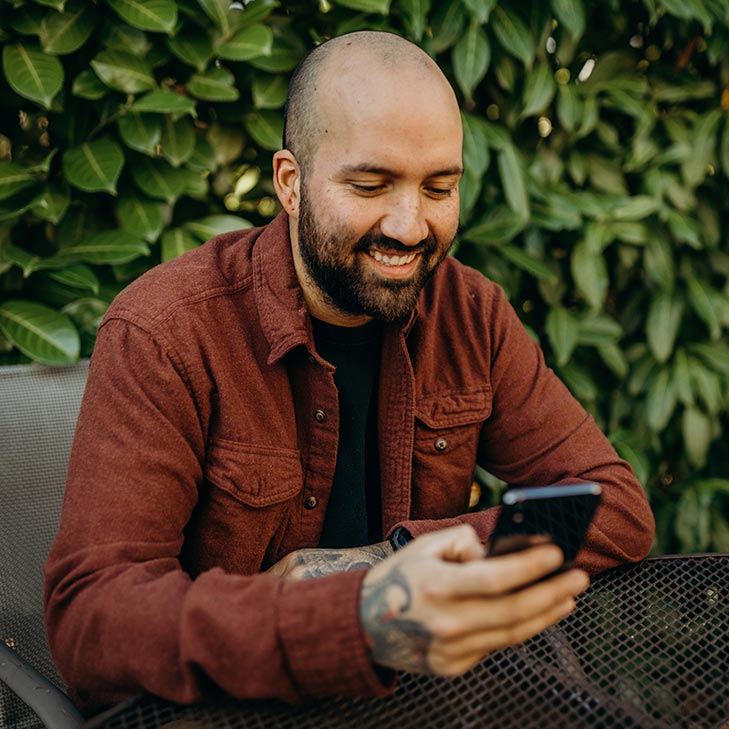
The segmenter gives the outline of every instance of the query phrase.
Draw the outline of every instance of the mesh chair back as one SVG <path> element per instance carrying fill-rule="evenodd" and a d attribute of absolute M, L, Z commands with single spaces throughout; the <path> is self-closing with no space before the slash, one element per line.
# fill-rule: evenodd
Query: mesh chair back
<path fill-rule="evenodd" d="M 0 367 L 0 639 L 16 650 L 27 662 L 59 687 L 63 687 L 50 657 L 45 635 L 42 606 L 43 584 L 43 566 L 58 525 L 70 450 L 88 370 L 88 361 L 67 368 L 52 368 L 36 365 Z M 0 682 L 0 726 L 9 729 L 30 729 L 40 725 L 35 715 Z"/>

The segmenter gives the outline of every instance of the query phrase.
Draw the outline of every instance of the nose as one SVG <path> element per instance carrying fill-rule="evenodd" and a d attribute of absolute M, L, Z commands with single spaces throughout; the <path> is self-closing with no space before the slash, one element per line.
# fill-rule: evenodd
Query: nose
<path fill-rule="evenodd" d="M 428 235 L 428 227 L 418 194 L 402 193 L 391 199 L 389 208 L 381 221 L 380 227 L 382 234 L 407 246 L 415 246 L 422 242 Z"/>

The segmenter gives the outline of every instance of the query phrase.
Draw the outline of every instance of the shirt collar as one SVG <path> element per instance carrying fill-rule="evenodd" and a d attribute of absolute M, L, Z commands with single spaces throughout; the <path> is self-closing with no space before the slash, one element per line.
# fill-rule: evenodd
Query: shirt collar
<path fill-rule="evenodd" d="M 310 319 L 301 288 L 293 264 L 287 214 L 282 211 L 264 230 L 255 242 L 252 255 L 254 288 L 261 326 L 269 345 L 268 365 L 274 364 L 295 347 L 305 345 L 311 354 L 315 352 Z M 406 337 L 417 317 L 417 305 L 407 321 L 399 330 Z M 396 327 L 385 326 L 385 333 L 398 331 Z"/>

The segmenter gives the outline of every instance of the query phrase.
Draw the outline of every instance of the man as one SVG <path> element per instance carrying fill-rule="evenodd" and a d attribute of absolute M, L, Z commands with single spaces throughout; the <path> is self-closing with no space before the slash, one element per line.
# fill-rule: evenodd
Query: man
<path fill-rule="evenodd" d="M 228 234 L 140 278 L 115 300 L 99 330 L 70 466 L 61 527 L 47 565 L 47 625 L 53 655 L 79 702 L 90 709 L 143 689 L 180 701 L 193 701 L 219 688 L 237 697 L 278 697 L 288 701 L 324 694 L 382 694 L 392 688 L 391 669 L 454 675 L 465 671 L 490 651 L 531 637 L 567 614 L 588 582 L 586 573 L 645 556 L 652 542 L 653 520 L 639 484 L 593 423 L 550 371 L 497 286 L 446 256 L 457 229 L 462 132 L 455 94 L 433 61 L 415 46 L 392 34 L 361 32 L 334 39 L 314 50 L 297 70 L 288 95 L 284 149 L 274 156 L 274 184 L 284 212 L 266 228 Z M 576 569 L 538 582 L 561 563 L 559 550 L 548 544 L 514 555 L 483 559 L 495 512 L 465 514 L 476 460 L 507 481 L 527 485 L 579 479 L 600 481 L 605 497 Z M 395 553 L 387 538 L 395 533 L 399 543 L 418 537 Z"/>

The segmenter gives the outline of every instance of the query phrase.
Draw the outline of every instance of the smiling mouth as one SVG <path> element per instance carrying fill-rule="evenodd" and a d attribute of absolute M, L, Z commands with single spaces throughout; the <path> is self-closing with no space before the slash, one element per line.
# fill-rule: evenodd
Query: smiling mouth
<path fill-rule="evenodd" d="M 418 252 L 415 252 L 404 255 L 385 254 L 375 249 L 368 251 L 369 255 L 378 262 L 383 264 L 386 266 L 403 266 L 412 263 L 419 254 Z"/>

